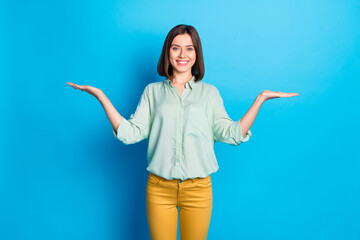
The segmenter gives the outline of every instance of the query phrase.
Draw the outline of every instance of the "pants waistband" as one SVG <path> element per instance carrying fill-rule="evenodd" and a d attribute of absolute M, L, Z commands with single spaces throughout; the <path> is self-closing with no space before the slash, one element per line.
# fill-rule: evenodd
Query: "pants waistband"
<path fill-rule="evenodd" d="M 193 183 L 200 180 L 208 178 L 210 178 L 210 174 L 208 177 L 202 178 L 196 177 L 198 178 L 188 179 L 183 180 L 179 179 L 174 179 L 170 180 L 159 176 L 150 172 L 149 171 L 149 175 L 153 175 L 152 176 L 159 179 L 163 181 L 172 182 L 170 181 L 177 182 L 193 182 Z"/>

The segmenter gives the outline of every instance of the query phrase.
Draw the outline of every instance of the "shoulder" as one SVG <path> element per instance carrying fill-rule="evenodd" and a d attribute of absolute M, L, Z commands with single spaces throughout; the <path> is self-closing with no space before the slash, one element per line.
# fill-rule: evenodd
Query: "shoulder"
<path fill-rule="evenodd" d="M 147 87 L 152 88 L 156 88 L 161 87 L 164 83 L 165 80 L 163 80 L 161 81 L 153 82 L 148 84 Z"/>
<path fill-rule="evenodd" d="M 197 86 L 199 86 L 202 90 L 211 95 L 215 94 L 215 95 L 219 94 L 219 92 L 217 88 L 213 85 L 209 83 L 203 81 L 199 81 L 195 84 L 197 84 Z"/>
<path fill-rule="evenodd" d="M 160 87 L 163 83 L 163 81 L 158 81 L 160 82 L 153 82 L 148 84 L 145 88 L 146 89 L 150 89 L 148 90 Z"/>
<path fill-rule="evenodd" d="M 144 90 L 144 92 L 149 93 L 147 94 L 153 93 L 160 89 L 164 85 L 164 81 L 157 81 L 159 82 L 154 82 L 150 83 L 147 85 L 146 86 Z"/>

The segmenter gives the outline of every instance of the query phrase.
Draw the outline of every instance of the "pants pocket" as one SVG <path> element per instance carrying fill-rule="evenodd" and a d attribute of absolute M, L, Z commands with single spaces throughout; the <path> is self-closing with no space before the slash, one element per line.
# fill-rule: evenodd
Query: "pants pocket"
<path fill-rule="evenodd" d="M 200 188 L 205 188 L 212 187 L 212 184 L 210 175 L 207 177 L 203 178 L 199 178 L 195 180 L 195 186 L 199 187 Z"/>
<path fill-rule="evenodd" d="M 154 174 L 150 173 L 149 172 L 148 181 L 147 179 L 148 183 L 158 184 L 161 180 L 161 177 L 158 176 Z"/>

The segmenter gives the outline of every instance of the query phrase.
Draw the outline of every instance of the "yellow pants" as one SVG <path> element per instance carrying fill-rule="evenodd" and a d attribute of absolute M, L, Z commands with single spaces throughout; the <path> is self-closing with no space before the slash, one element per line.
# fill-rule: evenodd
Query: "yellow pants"
<path fill-rule="evenodd" d="M 181 240 L 205 240 L 207 236 L 209 226 L 211 217 L 212 205 L 212 188 L 211 177 L 190 179 L 182 181 L 177 179 L 171 180 L 166 179 L 149 172 L 146 191 L 146 206 L 147 216 L 151 239 L 154 240 L 177 240 L 177 234 L 178 210 L 179 206 L 180 222 L 180 232 Z"/>

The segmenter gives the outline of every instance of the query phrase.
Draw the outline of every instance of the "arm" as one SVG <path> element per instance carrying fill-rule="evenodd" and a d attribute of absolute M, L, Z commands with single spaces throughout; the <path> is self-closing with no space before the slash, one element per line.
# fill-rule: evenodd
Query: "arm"
<path fill-rule="evenodd" d="M 276 92 L 272 92 L 268 90 L 264 90 L 258 95 L 253 103 L 249 109 L 246 113 L 239 121 L 241 128 L 242 133 L 246 133 L 249 130 L 253 123 L 255 119 L 262 104 L 267 100 L 274 98 L 283 97 L 288 97 L 297 96 L 300 94 L 296 93 L 290 93 Z M 245 134 L 243 134 L 244 138 Z"/>
<path fill-rule="evenodd" d="M 76 89 L 78 89 L 82 91 L 84 91 L 92 95 L 98 99 L 103 107 L 108 117 L 113 128 L 116 131 L 122 118 L 123 117 L 119 114 L 110 101 L 102 91 L 103 90 L 87 85 L 79 85 L 72 83 L 68 82 L 66 83 Z"/>
<path fill-rule="evenodd" d="M 149 99 L 147 89 L 145 89 L 142 95 L 138 106 L 135 113 L 130 116 L 129 120 L 127 120 L 120 115 L 116 110 L 110 101 L 106 96 L 100 89 L 87 85 L 78 85 L 71 83 L 66 83 L 74 88 L 79 90 L 85 91 L 97 98 L 100 102 L 104 109 L 108 117 L 113 129 L 114 136 L 124 143 L 126 144 L 130 144 L 138 142 L 148 137 L 149 132 L 150 112 Z"/>
<path fill-rule="evenodd" d="M 117 134 L 116 132 L 123 117 L 121 116 L 104 93 L 100 90 L 100 92 L 98 93 L 96 98 L 98 99 L 103 107 L 110 122 L 115 132 L 115 134 Z"/>
<path fill-rule="evenodd" d="M 238 121 L 233 121 L 228 115 L 225 109 L 223 101 L 218 90 L 214 89 L 216 90 L 210 93 L 210 105 L 212 109 L 212 129 L 215 142 L 216 141 L 226 143 L 232 145 L 237 146 L 241 143 L 248 141 L 252 134 L 250 130 L 243 132 L 241 126 Z"/>

